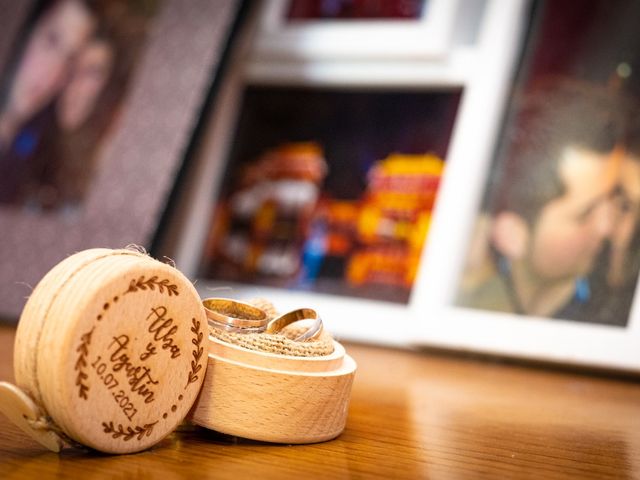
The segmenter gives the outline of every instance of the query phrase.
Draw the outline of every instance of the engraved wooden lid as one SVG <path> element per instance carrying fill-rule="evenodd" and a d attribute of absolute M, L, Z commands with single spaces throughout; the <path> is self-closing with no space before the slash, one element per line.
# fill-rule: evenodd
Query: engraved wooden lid
<path fill-rule="evenodd" d="M 127 250 L 93 249 L 75 254 L 54 267 L 35 288 L 24 309 L 17 329 L 14 358 L 15 375 L 18 386 L 30 396 L 63 433 L 75 441 L 104 452 L 127 453 L 143 450 L 155 444 L 175 429 L 192 406 L 203 382 L 207 365 L 206 340 L 206 318 L 199 296 L 190 281 L 174 268 L 135 251 Z"/>

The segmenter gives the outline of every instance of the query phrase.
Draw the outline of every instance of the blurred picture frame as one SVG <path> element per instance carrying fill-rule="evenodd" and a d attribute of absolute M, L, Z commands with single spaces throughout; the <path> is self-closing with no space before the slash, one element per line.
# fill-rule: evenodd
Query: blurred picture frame
<path fill-rule="evenodd" d="M 369 8 L 376 7 L 372 17 L 367 18 L 366 2 L 336 2 L 296 0 L 268 0 L 264 3 L 258 26 L 255 57 L 263 59 L 275 58 L 291 60 L 409 60 L 426 60 L 446 57 L 450 50 L 453 29 L 459 0 L 433 0 L 402 2 L 369 2 Z"/>
<path fill-rule="evenodd" d="M 337 75 L 330 62 L 318 60 L 307 65 L 318 75 L 309 76 L 288 68 L 288 63 L 275 61 L 267 71 L 255 67 L 257 58 L 246 53 L 252 49 L 250 40 L 239 46 L 222 85 L 218 101 L 210 113 L 196 157 L 198 161 L 187 182 L 190 186 L 181 202 L 184 207 L 178 214 L 185 221 L 174 257 L 179 268 L 197 280 L 196 286 L 203 297 L 224 296 L 239 298 L 264 297 L 274 302 L 279 310 L 307 307 L 318 308 L 328 329 L 340 338 L 404 346 L 412 345 L 420 336 L 415 319 L 432 319 L 422 299 L 432 287 L 427 278 L 447 274 L 432 269 L 449 267 L 425 261 L 433 238 L 448 223 L 447 219 L 436 220 L 438 210 L 447 210 L 449 215 L 457 215 L 457 198 L 442 199 L 442 189 L 451 182 L 448 171 L 468 168 L 465 156 L 458 153 L 458 166 L 451 163 L 452 155 L 466 142 L 459 140 L 469 135 L 475 139 L 473 154 L 489 150 L 499 124 L 500 113 L 514 66 L 516 47 L 522 31 L 526 2 L 489 1 L 479 29 L 477 50 L 452 53 L 468 60 L 466 69 L 438 62 L 410 62 L 421 74 L 413 77 L 406 75 L 407 65 L 385 64 L 375 76 L 365 64 L 345 61 Z M 216 205 L 226 197 L 230 185 L 244 177 L 228 174 L 242 171 L 232 165 L 240 158 L 232 153 L 242 145 L 261 144 L 253 138 L 237 135 L 247 123 L 243 117 L 259 97 L 266 99 L 275 92 L 286 94 L 288 88 L 291 92 L 290 103 L 305 104 L 302 99 L 305 93 L 310 101 L 318 92 L 327 94 L 325 105 L 331 105 L 331 95 L 352 92 L 372 96 L 378 93 L 402 92 L 436 98 L 448 92 L 463 93 L 456 102 L 456 114 L 450 134 L 445 140 L 444 170 L 427 239 L 413 265 L 416 269 L 411 286 L 403 301 L 391 301 L 383 295 L 353 295 L 346 292 L 324 291 L 320 288 L 231 279 L 229 275 L 207 275 L 203 269 L 203 256 L 207 249 Z M 277 130 L 291 108 L 282 101 L 283 119 L 263 117 L 265 130 Z M 316 119 L 304 117 L 310 113 L 300 111 L 300 125 L 312 124 Z M 481 61 L 485 66 L 481 76 L 471 67 Z M 457 178 L 457 188 L 465 190 L 466 180 Z M 259 151 L 253 155 L 246 155 L 245 160 L 260 158 Z M 319 140 L 308 135 L 296 140 Z M 365 183 L 367 174 L 361 173 L 361 182 Z M 384 160 L 385 153 L 375 159 Z M 271 148 L 281 146 L 276 142 Z"/>
<path fill-rule="evenodd" d="M 31 289 L 50 268 L 66 256 L 83 249 L 98 246 L 121 248 L 131 243 L 148 248 L 155 237 L 206 95 L 212 84 L 241 2 L 200 0 L 187 5 L 173 0 L 97 2 L 86 3 L 81 0 L 57 0 L 26 2 L 1 2 L 0 38 L 0 81 L 2 137 L 0 144 L 2 173 L 0 201 L 0 229 L 3 233 L 0 254 L 0 317 L 15 321 Z"/>
<path fill-rule="evenodd" d="M 420 311 L 430 312 L 435 319 L 415 318 L 420 334 L 418 344 L 567 365 L 640 373 L 640 314 L 638 298 L 638 265 L 635 253 L 638 234 L 635 184 L 640 182 L 634 161 L 638 155 L 637 102 L 640 84 L 632 72 L 638 67 L 638 56 L 629 52 L 629 42 L 638 42 L 634 27 L 626 19 L 638 14 L 634 2 L 622 2 L 614 8 L 595 0 L 577 11 L 570 2 L 536 2 L 516 73 L 493 147 L 463 170 L 458 159 L 472 154 L 475 145 L 453 139 L 451 166 L 441 192 L 443 206 L 457 200 L 457 215 L 445 208 L 436 212 L 435 222 L 447 217 L 446 225 L 434 232 L 425 260 L 435 268 L 425 272 L 425 279 L 431 286 L 420 300 Z M 550 220 L 559 205 L 576 207 L 575 212 Z M 592 171 L 593 180 L 574 181 L 577 172 Z M 525 162 L 529 167 L 526 185 L 518 183 Z M 581 199 L 590 204 L 587 210 L 574 196 L 583 187 Z M 463 193 L 458 186 L 463 178 L 472 179 Z M 522 234 L 520 247 L 514 249 L 517 229 Z"/>

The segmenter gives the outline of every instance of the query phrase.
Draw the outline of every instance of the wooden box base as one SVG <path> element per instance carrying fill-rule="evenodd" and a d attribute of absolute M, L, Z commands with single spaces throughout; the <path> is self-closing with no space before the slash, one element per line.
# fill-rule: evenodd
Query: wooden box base
<path fill-rule="evenodd" d="M 207 374 L 201 391 L 188 418 L 195 424 L 227 434 L 263 441 L 293 444 L 315 443 L 335 438 L 342 432 L 345 426 L 351 389 L 357 364 L 337 341 L 333 354 L 322 357 L 297 357 L 254 351 L 226 343 L 211 337 L 210 341 Z"/>

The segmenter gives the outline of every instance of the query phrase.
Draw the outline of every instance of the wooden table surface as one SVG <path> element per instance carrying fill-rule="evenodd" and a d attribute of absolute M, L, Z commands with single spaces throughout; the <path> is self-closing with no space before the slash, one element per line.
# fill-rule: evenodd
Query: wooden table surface
<path fill-rule="evenodd" d="M 320 444 L 301 446 L 273 445 L 225 436 L 203 429 L 185 425 L 151 450 L 133 455 L 111 456 L 69 448 L 59 454 L 49 453 L 0 416 L 0 479 L 43 479 L 50 476 L 85 479 L 155 477 L 166 479 L 201 478 L 368 478 L 640 478 L 640 381 L 620 379 L 429 353 L 419 353 L 348 344 L 347 349 L 360 365 L 355 381 L 346 430 L 338 439 Z M 12 364 L 13 328 L 0 325 L 0 379 L 13 381 Z"/>

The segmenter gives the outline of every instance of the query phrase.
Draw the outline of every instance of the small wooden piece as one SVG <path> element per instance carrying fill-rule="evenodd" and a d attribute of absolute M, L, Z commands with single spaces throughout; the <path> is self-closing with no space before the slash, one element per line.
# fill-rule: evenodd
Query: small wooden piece
<path fill-rule="evenodd" d="M 176 269 L 131 250 L 92 249 L 71 256 L 52 269 L 37 286 L 28 301 L 19 322 L 15 344 L 14 365 L 17 384 L 34 403 L 33 412 L 23 413 L 32 420 L 36 410 L 41 410 L 40 422 L 52 422 L 52 428 L 75 441 L 101 451 L 112 453 L 128 453 L 142 450 L 156 443 L 175 429 L 190 409 L 204 379 L 206 367 L 206 342 L 207 323 L 199 296 L 189 281 Z"/>
<path fill-rule="evenodd" d="M 0 411 L 4 414 L 17 426 L 33 439 L 50 450 L 55 452 L 59 452 L 63 445 L 63 440 L 42 421 L 43 416 L 40 410 L 30 397 L 17 387 L 7 382 L 0 382 Z"/>
<path fill-rule="evenodd" d="M 323 357 L 295 357 L 255 351 L 232 345 L 210 337 L 208 372 L 201 392 L 189 417 L 196 424 L 227 434 L 263 441 L 294 444 L 311 443 L 333 439 L 341 433 L 345 426 L 352 383 L 357 365 L 339 343 L 335 342 L 334 354 Z"/>

